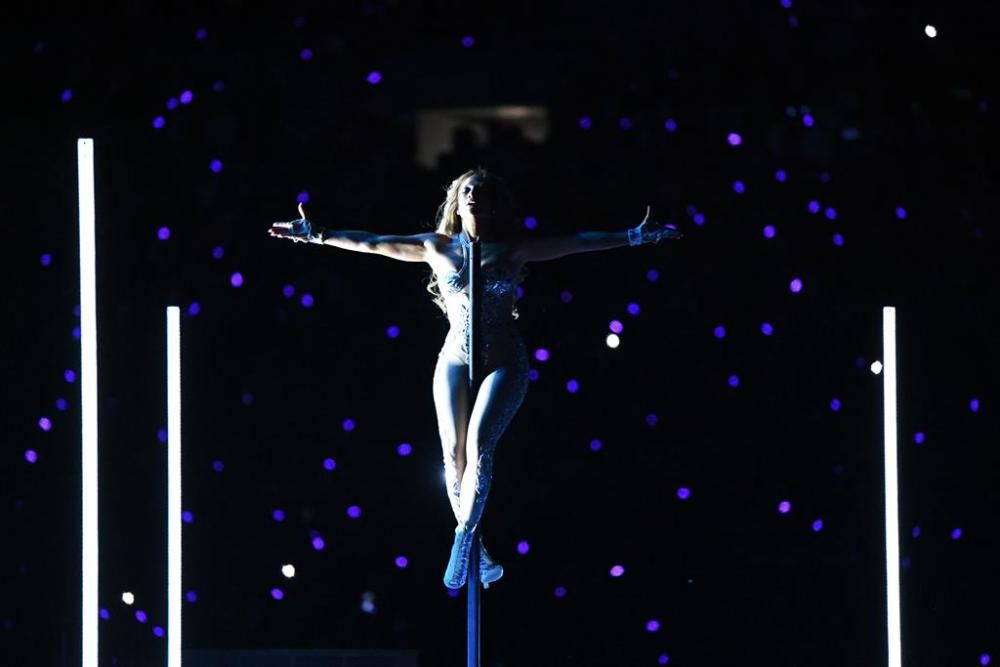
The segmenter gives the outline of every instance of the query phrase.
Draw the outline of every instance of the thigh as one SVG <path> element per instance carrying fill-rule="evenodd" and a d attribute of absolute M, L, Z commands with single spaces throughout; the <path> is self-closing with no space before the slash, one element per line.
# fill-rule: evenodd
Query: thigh
<path fill-rule="evenodd" d="M 453 359 L 452 355 L 440 354 L 433 377 L 433 395 L 441 443 L 445 451 L 453 455 L 455 450 L 462 452 L 465 446 L 466 434 L 468 429 L 470 406 L 468 380 L 468 366 Z"/>
<path fill-rule="evenodd" d="M 483 380 L 477 393 L 470 418 L 469 430 L 470 438 L 478 446 L 494 447 L 523 401 L 526 394 L 528 380 L 526 371 L 520 364 L 500 365 L 489 372 Z"/>

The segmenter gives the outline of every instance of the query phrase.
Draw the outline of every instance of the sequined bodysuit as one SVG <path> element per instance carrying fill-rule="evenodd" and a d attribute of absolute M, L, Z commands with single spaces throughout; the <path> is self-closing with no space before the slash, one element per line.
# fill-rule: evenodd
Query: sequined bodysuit
<path fill-rule="evenodd" d="M 498 441 L 524 399 L 527 389 L 529 364 L 525 345 L 512 314 L 517 285 L 516 269 L 505 262 L 492 262 L 481 267 L 484 284 L 479 324 L 481 377 L 486 378 L 495 372 L 494 379 L 486 390 L 489 396 L 476 396 L 475 401 L 489 403 L 490 409 L 484 411 L 482 424 L 469 426 L 469 437 L 478 432 L 479 461 L 475 499 L 468 521 L 470 527 L 478 524 L 492 478 L 494 452 Z M 435 400 L 441 403 L 454 391 L 453 382 L 468 382 L 469 330 L 468 246 L 457 240 L 462 245 L 463 263 L 458 271 L 439 274 L 439 283 L 450 325 L 449 331 L 439 354 L 434 376 Z M 454 452 L 445 451 L 445 475 L 455 508 L 459 506 L 460 482 L 456 473 Z M 443 419 L 438 413 L 443 443 L 454 437 L 447 431 L 463 421 L 455 414 Z"/>

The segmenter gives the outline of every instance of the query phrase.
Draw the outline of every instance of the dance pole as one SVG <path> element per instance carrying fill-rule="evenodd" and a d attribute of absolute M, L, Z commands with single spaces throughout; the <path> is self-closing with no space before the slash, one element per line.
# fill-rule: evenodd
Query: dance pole
<path fill-rule="evenodd" d="M 182 530 L 181 475 L 181 344 L 180 311 L 178 306 L 169 306 L 166 310 L 167 329 L 167 431 L 168 435 L 167 458 L 167 608 L 168 612 L 167 633 L 167 667 L 181 667 L 182 613 L 182 583 L 181 576 Z"/>
<path fill-rule="evenodd" d="M 479 366 L 481 338 L 481 332 L 479 328 L 482 291 L 480 269 L 481 244 L 478 237 L 470 243 L 468 268 L 469 272 L 469 340 L 468 349 L 470 396 L 470 405 L 475 405 L 475 396 L 478 389 L 481 370 Z M 478 526 L 472 537 L 472 546 L 469 557 L 467 584 L 467 667 L 479 667 L 480 661 L 479 635 L 480 631 L 480 597 L 478 533 Z"/>
<path fill-rule="evenodd" d="M 899 555 L 897 452 L 897 428 L 896 321 L 894 307 L 883 307 L 884 439 L 885 514 L 887 610 L 888 667 L 901 667 L 901 640 Z"/>
<path fill-rule="evenodd" d="M 81 663 L 83 667 L 98 667 L 99 614 L 98 585 L 99 564 L 98 517 L 98 462 L 96 309 L 94 143 L 91 138 L 79 138 L 78 143 L 79 257 L 80 261 L 80 313 L 82 438 L 81 443 L 81 528 Z"/>

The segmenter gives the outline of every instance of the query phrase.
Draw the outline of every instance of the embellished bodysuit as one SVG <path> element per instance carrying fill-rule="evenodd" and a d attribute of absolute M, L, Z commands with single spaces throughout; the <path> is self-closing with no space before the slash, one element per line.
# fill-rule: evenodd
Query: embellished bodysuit
<path fill-rule="evenodd" d="M 479 523 L 492 480 L 494 456 L 498 441 L 521 404 L 527 392 L 529 363 L 526 348 L 512 313 L 517 286 L 516 268 L 505 262 L 491 262 L 480 269 L 484 283 L 479 326 L 481 340 L 480 361 L 484 383 L 473 394 L 475 403 L 469 402 L 469 413 L 479 414 L 482 423 L 469 425 L 469 437 L 478 437 L 478 465 L 476 469 L 476 491 L 471 509 L 460 498 L 461 484 L 456 466 L 456 451 L 446 449 L 444 453 L 445 478 L 457 519 L 460 506 L 468 515 L 468 525 L 474 527 Z M 434 392 L 443 443 L 454 443 L 454 426 L 466 422 L 450 411 L 457 384 L 468 382 L 469 326 L 470 317 L 468 275 L 469 249 L 462 234 L 463 263 L 459 271 L 440 273 L 439 283 L 450 325 L 449 331 L 439 354 L 434 376 Z M 482 403 L 482 409 L 476 413 L 471 406 Z"/>

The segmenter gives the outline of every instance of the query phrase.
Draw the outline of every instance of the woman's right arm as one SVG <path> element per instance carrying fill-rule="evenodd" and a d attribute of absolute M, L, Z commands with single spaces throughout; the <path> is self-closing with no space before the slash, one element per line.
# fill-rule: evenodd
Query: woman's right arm
<path fill-rule="evenodd" d="M 273 223 L 269 231 L 270 236 L 290 239 L 297 242 L 307 242 L 328 245 L 347 250 L 377 254 L 401 261 L 412 262 L 424 262 L 439 242 L 439 235 L 433 232 L 408 236 L 381 235 L 359 230 L 331 230 L 314 225 L 306 219 L 301 203 L 298 209 L 302 217 L 294 221 Z"/>

